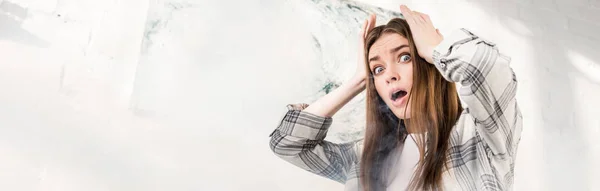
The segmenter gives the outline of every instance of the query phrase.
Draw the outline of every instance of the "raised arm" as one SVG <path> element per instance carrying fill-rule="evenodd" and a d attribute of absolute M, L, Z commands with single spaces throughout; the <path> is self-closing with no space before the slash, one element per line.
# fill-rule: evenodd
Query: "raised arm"
<path fill-rule="evenodd" d="M 428 15 L 411 10 L 402 4 L 401 11 L 409 24 L 419 55 L 436 67 L 446 80 L 453 82 L 460 83 L 459 96 L 465 104 L 466 111 L 475 119 L 476 132 L 489 147 L 494 155 L 513 155 L 520 138 L 521 131 L 522 117 L 515 98 L 517 85 L 517 81 L 514 72 L 509 66 L 510 58 L 499 53 L 495 44 L 482 39 L 465 29 L 456 30 L 447 37 L 442 36 L 434 27 Z"/>
<path fill-rule="evenodd" d="M 288 110 L 278 126 L 270 135 L 270 147 L 277 156 L 299 167 L 308 171 L 339 182 L 344 183 L 349 178 L 354 178 L 359 174 L 357 168 L 352 168 L 357 166 L 362 147 L 360 145 L 360 140 L 342 144 L 337 144 L 324 140 L 329 128 L 332 123 L 332 116 L 357 95 L 365 89 L 368 71 L 364 61 L 364 41 L 367 33 L 374 27 L 376 19 L 374 14 L 363 24 L 359 35 L 358 60 L 356 73 L 353 78 L 331 92 L 309 105 L 304 103 L 292 104 L 287 105 Z"/>
<path fill-rule="evenodd" d="M 357 81 L 344 84 L 332 92 L 321 98 L 315 102 L 315 108 L 303 103 L 287 105 L 288 110 L 278 126 L 271 135 L 270 143 L 270 147 L 277 156 L 301 168 L 324 177 L 343 183 L 349 178 L 358 174 L 357 169 L 352 169 L 353 166 L 357 166 L 359 154 L 361 148 L 357 141 L 343 144 L 337 144 L 324 140 L 332 121 L 332 117 L 335 112 L 344 105 L 363 89 L 361 84 L 362 82 Z"/>
<path fill-rule="evenodd" d="M 466 29 L 461 29 L 454 32 L 443 40 L 433 51 L 433 63 L 446 80 L 462 84 L 458 92 L 461 99 L 466 105 L 467 112 L 473 116 L 478 124 L 476 130 L 482 138 L 490 147 L 494 154 L 507 154 L 512 155 L 520 137 L 522 117 L 516 99 L 517 80 L 513 71 L 509 65 L 510 58 L 499 53 L 494 43 L 482 39 Z"/>

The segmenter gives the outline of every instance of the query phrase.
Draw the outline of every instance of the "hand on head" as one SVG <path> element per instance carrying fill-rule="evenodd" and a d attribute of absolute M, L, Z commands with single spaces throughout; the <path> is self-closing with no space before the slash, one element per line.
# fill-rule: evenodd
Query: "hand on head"
<path fill-rule="evenodd" d="M 436 46 L 440 44 L 443 39 L 443 35 L 433 25 L 430 19 L 429 15 L 415 11 L 413 11 L 405 5 L 401 5 L 400 9 L 410 27 L 411 32 L 418 52 L 420 56 L 430 63 L 433 63 L 432 55 L 434 50 Z"/>
<path fill-rule="evenodd" d="M 369 18 L 365 20 L 365 22 L 363 25 L 359 35 L 358 60 L 357 67 L 355 77 L 364 80 L 366 79 L 368 75 L 368 71 L 365 65 L 365 52 L 364 47 L 368 32 L 375 27 L 376 20 L 376 16 L 375 14 L 371 14 Z"/>

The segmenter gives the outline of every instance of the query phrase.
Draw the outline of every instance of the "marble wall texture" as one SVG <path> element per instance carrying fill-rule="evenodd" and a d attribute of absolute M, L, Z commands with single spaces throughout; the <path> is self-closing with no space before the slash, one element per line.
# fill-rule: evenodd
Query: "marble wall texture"
<path fill-rule="evenodd" d="M 343 190 L 343 185 L 306 172 L 274 156 L 268 146 L 268 135 L 275 128 L 289 103 L 311 103 L 347 80 L 356 68 L 357 37 L 360 26 L 369 13 L 377 13 L 379 25 L 398 15 L 399 5 L 403 3 L 430 16 L 443 34 L 464 27 L 497 44 L 500 51 L 512 57 L 512 66 L 519 80 L 518 99 L 524 118 L 524 126 L 516 166 L 514 190 L 600 190 L 600 110 L 600 4 L 599 0 L 504 0 L 368 0 L 240 0 L 236 1 L 198 0 L 0 0 L 0 190 L 124 190 Z M 359 95 L 335 115 L 327 140 L 343 142 L 361 138 L 364 119 L 364 93 Z"/>

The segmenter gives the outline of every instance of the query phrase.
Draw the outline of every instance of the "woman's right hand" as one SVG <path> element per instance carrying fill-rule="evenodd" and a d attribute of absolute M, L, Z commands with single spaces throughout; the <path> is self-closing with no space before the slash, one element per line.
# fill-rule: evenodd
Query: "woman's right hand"
<path fill-rule="evenodd" d="M 371 14 L 369 18 L 364 23 L 360 32 L 358 40 L 359 40 L 358 53 L 357 67 L 355 76 L 356 80 L 362 81 L 366 81 L 366 80 L 368 76 L 369 72 L 366 65 L 365 50 L 365 43 L 368 32 L 375 27 L 376 20 L 376 16 L 375 14 Z"/>

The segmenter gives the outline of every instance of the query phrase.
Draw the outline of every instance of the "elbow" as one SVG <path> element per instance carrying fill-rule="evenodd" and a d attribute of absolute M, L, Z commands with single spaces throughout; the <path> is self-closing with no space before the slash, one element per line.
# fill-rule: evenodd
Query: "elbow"
<path fill-rule="evenodd" d="M 277 128 L 269 135 L 270 139 L 269 142 L 269 146 L 272 152 L 276 154 L 277 154 L 280 149 L 280 145 L 281 141 L 284 137 L 280 132 L 278 128 Z"/>
<path fill-rule="evenodd" d="M 274 136 L 271 136 L 270 140 L 269 141 L 269 145 L 270 149 L 273 153 L 277 155 L 281 149 L 279 145 L 280 141 L 279 139 Z M 275 131 L 274 133 L 276 133 Z"/>
<path fill-rule="evenodd" d="M 281 158 L 298 155 L 301 151 L 302 145 L 296 144 L 293 142 L 287 139 L 287 135 L 283 134 L 278 130 L 275 130 L 271 135 L 270 137 L 269 146 L 272 152 L 277 156 Z"/>

